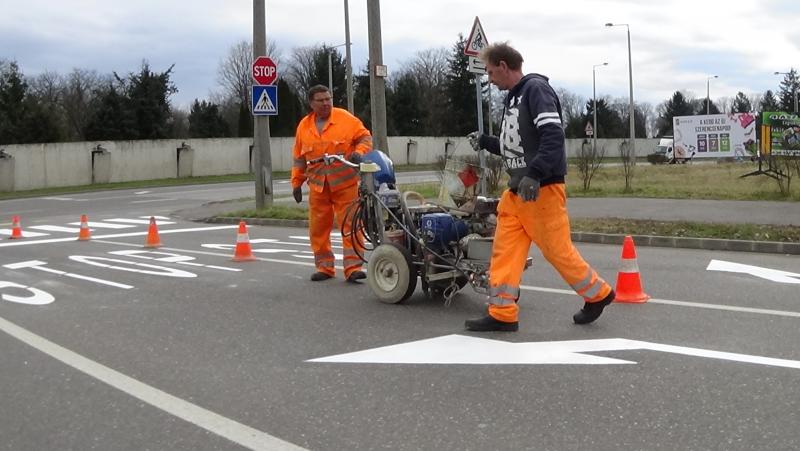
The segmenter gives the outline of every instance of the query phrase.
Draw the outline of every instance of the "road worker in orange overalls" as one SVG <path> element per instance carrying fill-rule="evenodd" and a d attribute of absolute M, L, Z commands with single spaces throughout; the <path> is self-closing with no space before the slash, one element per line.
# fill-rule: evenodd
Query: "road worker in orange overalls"
<path fill-rule="evenodd" d="M 331 246 L 330 235 L 335 220 L 343 235 L 344 276 L 349 283 L 367 278 L 361 269 L 362 261 L 354 249 L 350 231 L 351 224 L 345 220 L 345 212 L 358 195 L 358 175 L 355 170 L 337 161 L 327 164 L 320 159 L 326 154 L 339 154 L 354 163 L 359 163 L 363 155 L 372 149 L 372 136 L 360 120 L 345 110 L 333 107 L 330 90 L 321 84 L 309 88 L 308 99 L 312 111 L 299 122 L 296 132 L 291 179 L 294 198 L 298 204 L 302 201 L 302 184 L 307 181 L 309 188 L 309 234 L 317 271 L 311 277 L 312 282 L 326 280 L 335 276 L 333 251 Z M 358 251 L 363 255 L 363 248 Z"/>
<path fill-rule="evenodd" d="M 510 176 L 509 187 L 502 195 L 497 212 L 498 218 L 489 270 L 490 299 L 487 316 L 465 322 L 466 329 L 473 331 L 517 331 L 521 279 L 531 243 L 535 243 L 561 276 L 584 300 L 584 307 L 572 317 L 576 324 L 589 324 L 599 317 L 605 307 L 614 300 L 615 294 L 611 287 L 585 262 L 572 243 L 566 206 L 565 177 L 567 168 L 565 142 L 560 101 L 545 76 L 534 74 L 524 75 L 521 68 L 523 57 L 507 43 L 496 43 L 483 49 L 480 58 L 485 63 L 489 80 L 502 90 L 507 90 L 500 138 L 472 133 L 469 140 L 476 150 L 481 148 L 501 156 Z"/>

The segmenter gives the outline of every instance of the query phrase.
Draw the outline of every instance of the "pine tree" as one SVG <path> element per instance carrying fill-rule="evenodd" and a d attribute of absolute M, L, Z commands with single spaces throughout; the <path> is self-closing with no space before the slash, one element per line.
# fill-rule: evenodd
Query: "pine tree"
<path fill-rule="evenodd" d="M 220 115 L 219 106 L 213 103 L 195 99 L 193 103 L 189 117 L 189 136 L 192 138 L 206 138 L 227 137 L 231 134 L 228 126 L 221 114 Z"/>
<path fill-rule="evenodd" d="M 752 111 L 752 105 L 749 99 L 743 92 L 739 91 L 736 96 L 731 107 L 731 113 L 747 113 Z"/>
<path fill-rule="evenodd" d="M 477 129 L 475 76 L 468 71 L 468 57 L 463 53 L 467 43 L 463 35 L 459 33 L 458 40 L 454 45 L 448 62 L 449 66 L 445 84 L 446 102 L 448 106 L 449 115 L 445 117 L 445 123 L 444 134 L 448 136 L 463 136 Z"/>
<path fill-rule="evenodd" d="M 771 90 L 767 90 L 764 95 L 759 106 L 760 112 L 774 112 L 781 111 L 781 108 L 774 94 Z"/>
<path fill-rule="evenodd" d="M 680 91 L 676 91 L 671 98 L 665 105 L 664 113 L 659 117 L 657 127 L 657 135 L 662 136 L 671 135 L 673 128 L 673 118 L 677 116 L 687 116 L 695 114 L 691 104 Z"/>

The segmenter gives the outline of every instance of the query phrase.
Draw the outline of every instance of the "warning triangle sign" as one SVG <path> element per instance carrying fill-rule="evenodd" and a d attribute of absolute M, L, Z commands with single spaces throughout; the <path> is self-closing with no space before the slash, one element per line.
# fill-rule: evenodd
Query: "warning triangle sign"
<path fill-rule="evenodd" d="M 261 95 L 254 108 L 254 113 L 272 113 L 276 112 L 276 108 L 274 104 L 270 98 L 266 90 L 262 90 Z"/>
<path fill-rule="evenodd" d="M 488 45 L 488 41 L 479 19 L 476 15 L 468 40 L 464 51 L 465 55 L 477 57 L 482 49 Z"/>

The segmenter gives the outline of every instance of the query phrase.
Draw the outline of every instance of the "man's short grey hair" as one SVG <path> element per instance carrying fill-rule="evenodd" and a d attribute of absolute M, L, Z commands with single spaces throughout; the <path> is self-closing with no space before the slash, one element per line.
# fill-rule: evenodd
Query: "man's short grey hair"
<path fill-rule="evenodd" d="M 326 86 L 319 84 L 318 85 L 312 86 L 308 91 L 307 97 L 309 101 L 313 100 L 315 94 L 322 92 L 330 92 L 330 89 Z"/>

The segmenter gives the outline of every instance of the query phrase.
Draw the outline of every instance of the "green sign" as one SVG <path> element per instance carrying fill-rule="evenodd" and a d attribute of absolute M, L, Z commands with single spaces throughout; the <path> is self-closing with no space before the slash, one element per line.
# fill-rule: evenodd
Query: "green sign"
<path fill-rule="evenodd" d="M 800 118 L 797 114 L 782 112 L 762 112 L 762 124 L 770 127 L 770 137 L 772 153 L 776 155 L 800 155 Z M 763 136 L 762 139 L 767 139 Z"/>

